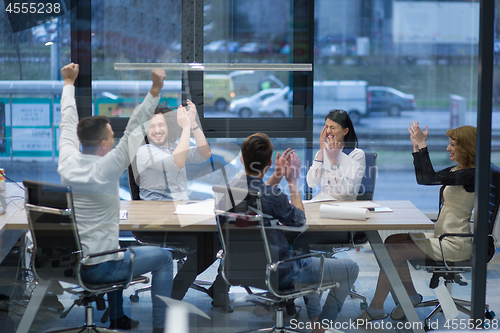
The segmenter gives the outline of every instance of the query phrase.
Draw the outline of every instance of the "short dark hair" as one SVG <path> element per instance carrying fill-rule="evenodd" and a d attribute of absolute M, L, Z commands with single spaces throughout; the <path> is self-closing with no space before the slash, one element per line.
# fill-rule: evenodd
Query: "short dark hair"
<path fill-rule="evenodd" d="M 165 123 L 166 121 L 168 131 L 167 138 L 167 142 L 170 144 L 174 143 L 180 136 L 182 132 L 182 130 L 177 122 L 177 115 L 174 108 L 162 105 L 157 105 L 153 115 L 159 114 L 163 114 L 165 118 Z"/>
<path fill-rule="evenodd" d="M 105 116 L 90 116 L 92 117 L 87 117 L 80 120 L 77 127 L 77 134 L 82 146 L 87 147 L 91 146 L 96 147 L 100 145 L 101 141 L 107 139 L 107 133 L 106 129 L 108 124 L 110 124 L 110 120 Z"/>
<path fill-rule="evenodd" d="M 241 149 L 243 161 L 245 167 L 245 171 L 249 174 L 260 174 L 265 169 L 269 162 L 272 156 L 273 150 L 273 145 L 271 141 L 267 135 L 263 133 L 256 133 L 251 135 L 244 140 L 241 146 Z"/>
<path fill-rule="evenodd" d="M 337 109 L 332 109 L 324 119 L 329 119 L 337 123 L 344 129 L 349 128 L 348 132 L 344 139 L 345 148 L 358 148 L 358 140 L 351 120 L 348 114 L 345 110 Z"/>

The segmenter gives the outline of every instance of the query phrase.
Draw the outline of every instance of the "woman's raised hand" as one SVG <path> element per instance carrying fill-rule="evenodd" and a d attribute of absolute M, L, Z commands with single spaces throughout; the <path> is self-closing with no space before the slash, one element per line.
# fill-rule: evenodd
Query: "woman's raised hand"
<path fill-rule="evenodd" d="M 328 148 L 328 146 L 326 142 L 327 140 L 327 126 L 325 125 L 322 130 L 320 136 L 319 140 L 320 142 L 320 149 L 327 148 Z"/>
<path fill-rule="evenodd" d="M 429 131 L 427 125 L 425 131 L 422 131 L 417 121 L 413 121 L 413 123 L 410 123 L 410 128 L 408 128 L 408 130 L 410 134 L 410 138 L 413 145 L 415 151 L 419 149 L 425 148 L 427 146 L 426 141 L 428 137 Z"/>
<path fill-rule="evenodd" d="M 337 162 L 337 158 L 340 152 L 343 147 L 343 142 L 341 142 L 337 141 L 335 136 L 330 136 L 326 138 L 327 142 L 326 153 L 327 156 L 331 162 L 336 164 Z"/>

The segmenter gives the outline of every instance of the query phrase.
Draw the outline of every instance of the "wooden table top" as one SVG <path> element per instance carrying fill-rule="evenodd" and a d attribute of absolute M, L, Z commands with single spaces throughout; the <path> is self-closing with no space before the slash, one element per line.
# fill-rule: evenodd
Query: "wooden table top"
<path fill-rule="evenodd" d="M 306 216 L 310 231 L 355 231 L 378 230 L 433 230 L 434 224 L 428 218 L 409 201 L 374 201 L 382 206 L 391 208 L 394 212 L 382 213 L 368 213 L 368 218 L 364 221 L 329 219 L 322 219 L 319 215 L 319 209 L 320 203 L 310 203 L 305 205 Z M 206 232 L 217 231 L 214 216 L 200 215 L 180 215 L 174 214 L 177 205 L 181 205 L 186 202 L 146 201 L 121 201 L 121 210 L 126 210 L 129 218 L 120 221 L 120 230 L 134 230 L 153 231 L 157 230 Z M 7 229 L 28 229 L 27 219 L 25 211 L 20 209 L 12 204 L 8 204 L 7 214 L 0 215 L 0 227 Z M 18 205 L 22 206 L 22 201 L 17 201 Z"/>

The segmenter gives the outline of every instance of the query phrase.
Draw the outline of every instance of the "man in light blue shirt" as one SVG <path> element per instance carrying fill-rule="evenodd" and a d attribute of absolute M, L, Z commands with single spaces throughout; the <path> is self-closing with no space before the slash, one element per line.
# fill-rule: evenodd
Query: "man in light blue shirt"
<path fill-rule="evenodd" d="M 140 196 L 142 200 L 157 200 L 184 201 L 188 200 L 187 188 L 186 163 L 204 163 L 211 155 L 210 148 L 203 132 L 196 121 L 197 110 L 194 104 L 188 99 L 188 110 L 182 106 L 178 108 L 176 113 L 170 108 L 157 106 L 156 110 L 147 133 L 149 143 L 140 147 L 137 154 L 137 169 L 138 173 L 135 177 L 140 190 Z M 197 146 L 190 146 L 190 137 L 192 131 Z"/>

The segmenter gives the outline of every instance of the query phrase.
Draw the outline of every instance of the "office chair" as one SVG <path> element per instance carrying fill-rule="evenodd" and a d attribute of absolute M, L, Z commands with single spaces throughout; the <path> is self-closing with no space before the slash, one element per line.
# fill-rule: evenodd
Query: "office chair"
<path fill-rule="evenodd" d="M 68 310 L 62 313 L 59 317 L 64 318 L 75 305 L 82 305 L 86 307 L 86 317 L 84 327 L 79 327 L 50 331 L 54 332 L 117 332 L 117 330 L 104 328 L 99 328 L 94 324 L 92 303 L 96 302 L 98 310 L 105 310 L 104 294 L 111 291 L 128 288 L 132 284 L 149 282 L 149 278 L 142 276 L 132 277 L 135 255 L 132 249 L 131 260 L 130 276 L 127 280 L 103 284 L 90 284 L 82 280 L 81 273 L 82 266 L 92 258 L 119 252 L 123 252 L 128 249 L 120 249 L 83 256 L 79 234 L 74 211 L 72 189 L 68 186 L 24 180 L 25 192 L 25 204 L 30 230 L 33 237 L 33 245 L 31 261 L 35 275 L 39 282 L 47 284 L 51 281 L 64 281 L 82 287 L 77 289 L 69 288 L 64 290 L 79 296 Z M 52 250 L 60 247 L 64 247 L 73 250 L 72 254 L 76 257 L 76 277 L 65 276 L 60 269 L 51 265 L 35 265 L 37 258 L 37 250 Z"/>
<path fill-rule="evenodd" d="M 453 262 L 447 261 L 443 253 L 443 261 L 436 261 L 428 259 L 409 260 L 410 264 L 416 269 L 422 269 L 432 274 L 429 287 L 434 290 L 439 284 L 440 278 L 442 278 L 451 296 L 453 282 L 461 286 L 466 286 L 467 282 L 463 281 L 460 274 L 472 271 L 472 258 L 468 260 L 459 262 Z M 488 244 L 487 263 L 491 260 L 495 253 L 495 240 L 493 235 L 494 225 L 497 217 L 500 204 L 500 169 L 498 166 L 491 164 L 489 199 L 488 238 Z M 436 314 L 442 311 L 441 305 L 438 299 L 431 300 L 422 302 L 414 307 L 421 307 L 434 306 L 434 308 L 425 319 L 425 328 L 428 329 L 430 321 Z M 468 315 L 472 313 L 465 307 L 471 307 L 471 302 L 452 297 L 458 310 Z M 440 243 L 446 237 L 473 237 L 473 234 L 442 234 L 439 238 Z M 489 311 L 489 306 L 485 305 L 485 317 L 491 320 L 494 316 L 494 312 Z M 440 191 L 440 209 L 443 202 L 443 195 L 444 185 Z"/>
<path fill-rule="evenodd" d="M 311 245 L 310 251 L 322 253 L 327 257 L 333 257 L 336 253 L 348 250 L 365 244 L 368 240 L 366 233 L 362 231 L 338 231 L 325 233 L 319 232 L 306 232 L 307 235 L 316 234 L 312 236 L 320 239 L 319 243 Z M 365 157 L 366 167 L 358 193 L 357 200 L 373 200 L 376 180 L 376 164 L 377 154 L 373 152 L 365 152 Z M 350 294 L 351 298 L 356 298 L 361 300 L 360 307 L 363 311 L 368 305 L 366 296 L 359 293 L 355 290 L 354 284 Z M 302 241 L 299 235 L 294 243 L 298 247 L 307 248 L 310 246 Z"/>
<path fill-rule="evenodd" d="M 275 326 L 271 328 L 254 330 L 258 332 L 266 331 L 271 332 L 296 332 L 284 327 L 284 309 L 288 300 L 292 300 L 298 297 L 340 286 L 337 282 L 323 284 L 323 275 L 319 283 L 306 286 L 299 291 L 292 290 L 280 290 L 279 285 L 279 266 L 296 260 L 318 256 L 321 260 L 321 272 L 324 268 L 324 255 L 317 253 L 312 253 L 280 261 L 273 257 L 269 244 L 266 231 L 266 225 L 262 211 L 261 193 L 223 186 L 213 186 L 215 202 L 215 212 L 217 224 L 223 247 L 219 254 L 222 261 L 222 274 L 227 283 L 233 286 L 242 286 L 250 293 L 257 297 L 256 304 L 264 304 L 275 311 Z M 254 294 L 249 287 L 259 288 L 268 292 Z"/>
<path fill-rule="evenodd" d="M 162 232 L 158 231 L 154 232 L 142 231 L 133 231 L 134 238 L 142 245 L 149 245 L 160 246 L 168 249 L 172 253 L 173 259 L 177 259 L 177 268 L 179 271 L 188 255 L 194 253 L 197 249 L 191 249 L 186 246 L 186 240 L 188 237 L 190 242 L 196 242 L 196 236 L 191 234 L 179 235 L 173 238 L 171 237 L 167 237 L 167 232 Z M 132 200 L 141 200 L 139 193 L 140 191 L 136 178 L 139 174 L 137 169 L 136 156 L 127 169 L 128 181 Z M 208 290 L 202 285 L 210 285 L 210 283 L 205 281 L 197 280 L 189 287 L 208 294 Z M 134 302 L 139 302 L 139 293 L 142 292 L 151 290 L 151 285 L 136 289 L 134 294 L 130 295 L 130 300 Z"/>

